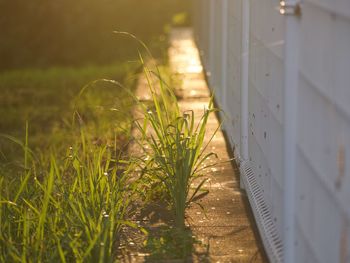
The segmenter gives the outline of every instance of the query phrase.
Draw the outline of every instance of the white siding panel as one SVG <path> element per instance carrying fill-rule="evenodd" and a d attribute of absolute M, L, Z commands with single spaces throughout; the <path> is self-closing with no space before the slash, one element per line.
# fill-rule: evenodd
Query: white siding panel
<path fill-rule="evenodd" d="M 228 2 L 228 59 L 227 90 L 227 95 L 225 99 L 225 105 L 227 105 L 227 109 L 223 109 L 229 114 L 227 114 L 226 129 L 229 131 L 233 131 L 228 135 L 232 138 L 233 146 L 238 154 L 240 150 L 240 111 L 241 105 L 240 101 L 241 75 L 241 4 L 241 0 L 234 0 Z"/>
<path fill-rule="evenodd" d="M 317 8 L 318 7 L 325 9 L 327 12 L 340 15 L 346 17 L 346 18 L 350 18 L 350 2 L 347 0 L 306 0 L 307 4 L 308 3 L 314 4 Z"/>

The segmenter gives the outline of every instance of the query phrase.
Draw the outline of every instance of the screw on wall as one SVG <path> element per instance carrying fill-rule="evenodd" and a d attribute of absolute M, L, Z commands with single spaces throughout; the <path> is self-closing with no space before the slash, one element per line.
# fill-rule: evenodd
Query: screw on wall
<path fill-rule="evenodd" d="M 301 8 L 299 3 L 294 3 L 290 4 L 283 0 L 281 0 L 280 3 L 280 10 L 279 8 L 280 14 L 285 15 L 290 15 L 301 16 Z"/>

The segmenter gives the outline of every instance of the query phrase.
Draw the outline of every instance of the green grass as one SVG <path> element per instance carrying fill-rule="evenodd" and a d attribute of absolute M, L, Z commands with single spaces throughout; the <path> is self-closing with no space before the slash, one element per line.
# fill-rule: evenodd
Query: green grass
<path fill-rule="evenodd" d="M 175 222 L 175 230 L 161 231 L 163 237 L 149 237 L 146 247 L 155 250 L 153 255 L 162 255 L 167 259 L 167 251 L 186 258 L 193 249 L 189 247 L 194 241 L 185 226 L 185 208 L 201 196 L 200 191 L 205 180 L 200 181 L 196 188 L 191 189 L 191 184 L 203 175 L 206 160 L 215 153 L 205 153 L 209 142 L 204 142 L 209 115 L 216 111 L 211 99 L 200 120 L 195 122 L 193 111 L 181 112 L 173 90 L 166 85 L 157 67 L 155 72 L 144 66 L 144 71 L 152 97 L 151 103 L 142 102 L 133 95 L 132 78 L 128 77 L 128 72 L 134 72 L 135 67 L 123 67 L 110 66 L 103 68 L 88 67 L 75 71 L 70 69 L 32 70 L 3 73 L 0 82 L 5 95 L 1 100 L 5 103 L 1 124 L 5 132 L 0 135 L 2 160 L 0 170 L 0 262 L 115 262 L 118 257 L 118 246 L 125 228 L 138 226 L 128 220 L 141 208 L 131 204 L 143 204 L 139 201 L 145 196 L 159 195 L 162 200 L 167 200 Z M 128 156 L 126 151 L 133 122 L 142 138 L 132 138 L 144 151 L 144 157 Z M 143 120 L 132 120 L 131 109 L 136 104 L 142 110 Z M 155 89 L 154 80 L 160 83 L 159 91 Z"/>
<path fill-rule="evenodd" d="M 1 129 L 0 140 L 1 159 L 0 180 L 0 262 L 114 262 L 118 255 L 118 245 L 123 227 L 136 227 L 129 220 L 133 211 L 130 205 L 136 193 L 136 181 L 131 179 L 131 172 L 135 170 L 134 165 L 125 158 L 124 144 L 127 142 L 132 121 L 131 111 L 132 99 L 125 94 L 132 92 L 136 65 L 115 64 L 105 67 L 63 68 L 54 68 L 46 70 L 31 69 L 5 72 L 0 75 L 1 102 L 2 108 L 0 125 Z M 125 84 L 128 90 L 111 84 L 106 78 L 117 80 Z"/>
<path fill-rule="evenodd" d="M 120 160 L 108 146 L 99 146 L 89 143 L 82 131 L 80 142 L 75 143 L 73 147 L 68 148 L 65 156 L 51 154 L 49 162 L 42 163 L 34 160 L 34 156 L 28 151 L 27 141 L 24 145 L 24 168 L 20 180 L 7 180 L 2 176 L 0 180 L 0 223 L 1 227 L 0 240 L 0 262 L 114 262 L 118 253 L 118 243 L 122 226 L 136 227 L 126 219 L 130 217 L 130 205 L 136 192 L 136 183 L 131 182 L 130 174 L 134 169 L 133 164 Z"/>
<path fill-rule="evenodd" d="M 88 135 L 97 143 L 106 142 L 111 138 L 122 136 L 121 129 L 126 127 L 130 120 L 131 116 L 122 112 L 112 110 L 118 106 L 128 112 L 131 106 L 131 100 L 124 99 L 125 90 L 103 83 L 90 84 L 79 97 L 80 90 L 87 84 L 97 79 L 106 78 L 117 80 L 123 83 L 128 82 L 129 87 L 133 86 L 132 79 L 136 67 L 135 63 L 116 63 L 102 67 L 93 66 L 78 68 L 52 68 L 44 70 L 38 69 L 17 70 L 0 73 L 0 129 L 1 133 L 10 135 L 20 139 L 24 138 L 25 122 L 29 122 L 29 147 L 34 150 L 53 148 L 59 148 L 62 144 L 67 145 L 74 143 L 77 136 L 72 126 L 83 126 L 90 131 Z M 2 167 L 17 164 L 21 149 L 0 138 L 0 162 Z M 79 113 L 79 122 L 73 122 L 74 112 Z"/>

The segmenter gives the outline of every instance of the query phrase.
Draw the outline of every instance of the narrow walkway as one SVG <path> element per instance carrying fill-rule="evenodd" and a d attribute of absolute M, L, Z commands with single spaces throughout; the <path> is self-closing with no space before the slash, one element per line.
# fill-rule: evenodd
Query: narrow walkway
<path fill-rule="evenodd" d="M 246 196 L 240 189 L 238 172 L 231 163 L 226 162 L 218 165 L 211 169 L 207 176 L 208 180 L 205 186 L 209 190 L 209 194 L 201 200 L 201 204 L 204 208 L 204 211 L 199 207 L 195 205 L 189 208 L 187 213 L 188 223 L 193 233 L 202 243 L 207 245 L 205 258 L 199 258 L 194 256 L 194 261 L 203 262 L 267 262 L 259 239 L 254 221 L 249 206 Z M 178 75 L 182 81 L 182 85 L 178 91 L 180 106 L 183 111 L 188 110 L 194 110 L 198 119 L 203 112 L 203 108 L 208 105 L 210 93 L 204 78 L 198 51 L 195 45 L 191 29 L 175 29 L 171 32 L 170 39 L 171 46 L 169 50 L 169 57 L 171 70 Z M 221 161 L 228 160 L 231 158 L 227 150 L 227 147 L 223 133 L 219 131 L 212 142 L 209 150 L 218 154 Z M 208 140 L 219 124 L 217 117 L 213 114 L 209 121 L 207 129 Z M 203 252 L 204 246 L 195 247 L 198 253 Z"/>

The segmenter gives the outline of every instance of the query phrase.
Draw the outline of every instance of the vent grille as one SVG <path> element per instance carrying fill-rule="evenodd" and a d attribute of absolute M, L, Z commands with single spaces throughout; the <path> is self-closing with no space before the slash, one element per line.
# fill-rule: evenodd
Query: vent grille
<path fill-rule="evenodd" d="M 283 245 L 274 223 L 272 219 L 269 207 L 267 206 L 262 192 L 260 187 L 257 182 L 255 175 L 249 161 L 243 161 L 240 165 L 240 170 L 242 179 L 255 217 L 262 240 L 268 256 L 271 262 L 283 262 Z"/>

